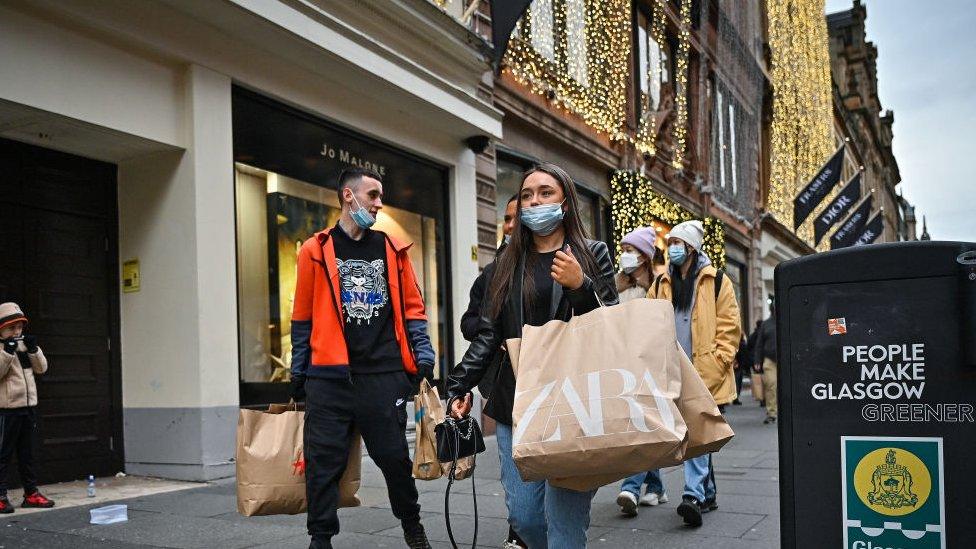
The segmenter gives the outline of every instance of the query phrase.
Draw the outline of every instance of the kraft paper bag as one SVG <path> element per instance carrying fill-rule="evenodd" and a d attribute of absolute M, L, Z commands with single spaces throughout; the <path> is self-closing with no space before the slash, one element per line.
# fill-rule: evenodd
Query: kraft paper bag
<path fill-rule="evenodd" d="M 237 475 L 237 504 L 239 513 L 246 516 L 285 514 L 298 514 L 306 511 L 305 464 L 303 453 L 303 437 L 304 413 L 293 404 L 287 405 L 274 404 L 266 411 L 240 409 L 237 430 L 236 467 Z M 361 439 L 357 431 L 352 438 L 347 466 L 339 482 L 339 507 L 349 507 L 361 505 L 356 494 L 359 488 L 361 472 Z"/>
<path fill-rule="evenodd" d="M 513 458 L 524 481 L 549 480 L 551 484 L 578 490 L 587 490 L 663 464 L 680 463 L 689 431 L 677 405 L 682 386 L 681 354 L 676 341 L 672 304 L 668 301 L 640 299 L 610 307 L 602 307 L 567 321 L 552 321 L 540 327 L 524 326 L 521 341 L 510 340 L 506 343 L 516 374 L 516 392 L 513 409 Z"/>
<path fill-rule="evenodd" d="M 678 405 L 679 409 L 688 429 L 688 439 L 682 461 L 717 451 L 733 438 L 734 433 L 722 415 L 711 394 L 695 368 L 692 362 L 678 346 L 678 353 L 681 364 L 681 389 Z"/>
<path fill-rule="evenodd" d="M 432 388 L 427 380 L 423 379 L 418 393 L 414 398 L 416 433 L 415 450 L 412 470 L 414 478 L 421 480 L 436 480 L 442 476 L 442 470 L 437 455 L 434 417 L 442 416 L 443 410 L 436 388 Z"/>
<path fill-rule="evenodd" d="M 750 377 L 751 377 L 751 391 L 753 398 L 759 401 L 764 401 L 764 384 L 762 374 L 753 372 Z"/>

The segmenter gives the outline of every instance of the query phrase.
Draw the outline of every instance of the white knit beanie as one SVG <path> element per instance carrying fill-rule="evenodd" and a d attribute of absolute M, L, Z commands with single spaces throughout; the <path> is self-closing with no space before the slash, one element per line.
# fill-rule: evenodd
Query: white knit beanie
<path fill-rule="evenodd" d="M 673 227 L 667 238 L 677 238 L 685 242 L 699 252 L 701 252 L 701 247 L 703 243 L 704 235 L 704 230 L 702 222 L 698 220 L 691 220 L 680 223 Z"/>

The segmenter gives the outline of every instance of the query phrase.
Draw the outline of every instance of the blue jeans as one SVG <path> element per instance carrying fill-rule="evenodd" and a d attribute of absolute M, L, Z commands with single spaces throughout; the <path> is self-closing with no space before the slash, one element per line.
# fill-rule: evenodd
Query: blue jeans
<path fill-rule="evenodd" d="M 496 434 L 501 467 L 501 479 L 505 492 L 505 499 L 509 514 L 509 521 L 514 530 L 528 545 L 530 549 L 582 549 L 586 547 L 586 535 L 590 522 L 590 506 L 596 491 L 580 492 L 552 486 L 545 481 L 523 482 L 512 458 L 512 427 L 497 423 Z"/>
<path fill-rule="evenodd" d="M 630 492 L 639 498 L 641 494 L 641 488 L 642 484 L 647 484 L 647 493 L 654 493 L 660 496 L 664 491 L 663 484 L 659 468 L 645 472 L 639 473 L 624 480 L 621 486 L 621 490 Z"/>
<path fill-rule="evenodd" d="M 716 497 L 716 489 L 712 467 L 711 454 L 705 455 L 690 459 L 684 462 L 685 483 L 684 491 L 684 495 L 689 495 L 695 497 L 699 502 Z"/>

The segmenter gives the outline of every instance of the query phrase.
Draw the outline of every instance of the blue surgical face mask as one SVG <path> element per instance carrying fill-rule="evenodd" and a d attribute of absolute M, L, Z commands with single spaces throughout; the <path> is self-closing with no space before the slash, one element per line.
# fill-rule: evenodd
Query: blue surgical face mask
<path fill-rule="evenodd" d="M 367 210 L 360 205 L 354 193 L 352 195 L 356 204 L 359 209 L 355 211 L 351 212 L 351 217 L 358 226 L 363 229 L 368 229 L 375 224 L 376 220 Z"/>
<path fill-rule="evenodd" d="M 668 247 L 668 253 L 671 263 L 677 266 L 681 266 L 687 258 L 687 254 L 685 246 L 682 244 L 673 244 Z"/>
<path fill-rule="evenodd" d="M 521 209 L 521 223 L 531 230 L 535 234 L 541 236 L 547 236 L 553 233 L 558 227 L 562 221 L 564 214 L 561 203 L 555 204 L 545 204 Z"/>

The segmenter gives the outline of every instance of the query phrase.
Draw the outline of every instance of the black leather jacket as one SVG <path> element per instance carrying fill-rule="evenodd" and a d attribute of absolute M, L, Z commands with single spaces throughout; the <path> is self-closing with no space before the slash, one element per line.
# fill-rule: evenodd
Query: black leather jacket
<path fill-rule="evenodd" d="M 490 317 L 487 304 L 482 308 L 476 335 L 460 363 L 453 368 L 447 380 L 447 392 L 450 397 L 462 397 L 479 382 L 488 370 L 492 357 L 506 339 L 521 337 L 523 323 L 522 281 L 524 277 L 524 257 L 516 268 L 514 282 L 509 296 L 497 319 Z M 607 246 L 604 242 L 587 240 L 585 244 L 596 260 L 599 274 L 576 290 L 565 290 L 560 284 L 553 284 L 550 314 L 550 319 L 569 320 L 573 315 L 584 314 L 600 306 L 600 300 L 606 305 L 618 304 L 618 297 L 614 281 L 614 266 Z M 512 411 L 515 387 L 515 379 L 508 354 L 504 353 L 491 394 L 484 412 L 501 424 L 512 425 Z M 490 281 L 494 275 L 495 262 L 485 269 L 485 280 Z"/>

